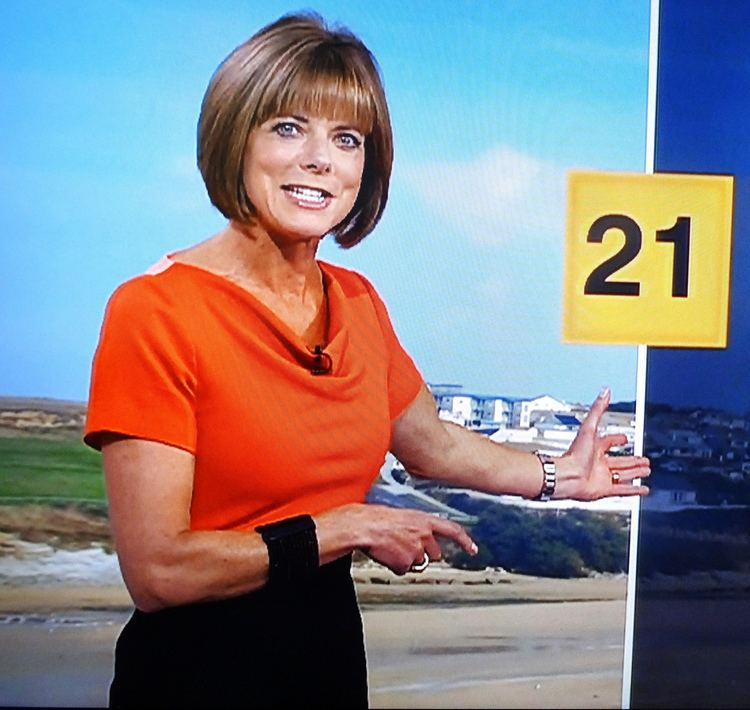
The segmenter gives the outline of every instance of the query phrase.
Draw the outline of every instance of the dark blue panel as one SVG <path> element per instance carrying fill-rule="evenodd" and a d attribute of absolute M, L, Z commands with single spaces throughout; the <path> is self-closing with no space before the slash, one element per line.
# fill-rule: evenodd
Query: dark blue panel
<path fill-rule="evenodd" d="M 659 172 L 722 173 L 735 175 L 735 212 L 729 343 L 727 350 L 649 349 L 647 373 L 646 453 L 652 458 L 652 496 L 644 502 L 640 520 L 631 707 L 750 707 L 750 415 L 750 3 L 737 0 L 661 0 L 660 19 L 655 170 Z"/>

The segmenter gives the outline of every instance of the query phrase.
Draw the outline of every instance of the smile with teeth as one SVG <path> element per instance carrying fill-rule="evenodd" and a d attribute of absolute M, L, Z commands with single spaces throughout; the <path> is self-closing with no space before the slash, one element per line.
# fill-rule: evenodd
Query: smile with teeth
<path fill-rule="evenodd" d="M 329 192 L 320 189 L 297 185 L 286 185 L 282 188 L 298 202 L 313 206 L 324 206 L 332 196 Z"/>

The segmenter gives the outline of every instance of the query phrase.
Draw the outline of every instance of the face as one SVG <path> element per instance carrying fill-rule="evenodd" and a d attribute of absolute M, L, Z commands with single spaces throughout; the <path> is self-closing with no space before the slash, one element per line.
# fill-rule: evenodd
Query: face
<path fill-rule="evenodd" d="M 345 218 L 353 206 L 360 187 L 364 165 L 364 135 L 354 127 L 344 122 L 308 115 L 274 117 L 255 128 L 248 137 L 243 174 L 245 190 L 256 211 L 258 222 L 270 235 L 286 239 L 322 237 Z"/>

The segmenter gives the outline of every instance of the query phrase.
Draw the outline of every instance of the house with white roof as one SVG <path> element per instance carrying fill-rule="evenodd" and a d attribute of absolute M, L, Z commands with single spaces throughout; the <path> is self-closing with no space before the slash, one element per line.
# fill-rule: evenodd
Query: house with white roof
<path fill-rule="evenodd" d="M 526 429 L 534 425 L 536 419 L 547 413 L 569 413 L 573 410 L 570 405 L 563 401 L 546 394 L 531 398 L 512 398 L 513 404 L 511 423 L 513 427 Z"/>

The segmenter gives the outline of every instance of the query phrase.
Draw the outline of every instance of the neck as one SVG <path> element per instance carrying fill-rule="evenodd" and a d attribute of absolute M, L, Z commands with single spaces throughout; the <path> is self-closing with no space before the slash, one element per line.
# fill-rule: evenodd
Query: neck
<path fill-rule="evenodd" d="M 231 222 L 219 236 L 233 255 L 233 263 L 235 268 L 242 271 L 241 275 L 252 280 L 258 287 L 285 298 L 298 298 L 304 301 L 311 297 L 317 301 L 322 291 L 322 277 L 316 261 L 317 249 L 320 241 L 320 237 L 293 241 L 275 239 L 265 231 L 254 226 Z"/>

